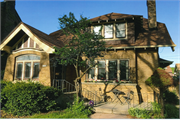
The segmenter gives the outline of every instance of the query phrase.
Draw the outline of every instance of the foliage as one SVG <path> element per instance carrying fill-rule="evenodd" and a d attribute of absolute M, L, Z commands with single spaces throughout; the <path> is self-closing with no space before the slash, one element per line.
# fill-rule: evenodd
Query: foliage
<path fill-rule="evenodd" d="M 175 105 L 179 103 L 179 101 L 178 97 L 175 92 L 176 91 L 172 92 L 168 91 L 170 90 L 166 90 L 163 94 L 163 98 L 165 102 L 165 103 L 174 104 Z"/>
<path fill-rule="evenodd" d="M 147 119 L 152 118 L 159 118 L 157 119 L 162 118 L 179 118 L 179 109 L 174 106 L 175 105 L 167 104 L 165 106 L 165 116 L 163 117 L 161 116 L 161 112 L 162 106 L 159 104 L 154 102 L 150 104 L 152 104 L 152 110 L 148 110 L 140 108 L 130 108 L 128 111 L 130 115 L 134 117 L 146 119 L 149 118 Z"/>
<path fill-rule="evenodd" d="M 88 118 L 88 117 L 91 113 L 91 109 L 89 106 L 88 109 L 85 105 L 84 107 L 84 102 L 82 101 L 78 103 L 77 101 L 79 100 L 75 100 L 73 105 L 72 105 L 68 108 L 63 111 L 48 113 L 50 114 L 41 115 L 43 114 L 36 114 L 31 117 L 32 118 Z"/>
<path fill-rule="evenodd" d="M 63 17 L 59 18 L 59 22 L 61 30 L 66 36 L 65 38 L 68 40 L 64 40 L 62 41 L 67 41 L 67 45 L 65 42 L 65 46 L 61 48 L 55 47 L 55 52 L 54 52 L 56 56 L 53 60 L 59 61 L 58 62 L 58 63 L 63 65 L 67 65 L 69 64 L 74 66 L 75 68 L 77 78 L 75 80 L 75 86 L 78 94 L 80 89 L 78 88 L 80 79 L 81 79 L 88 70 L 93 67 L 96 63 L 94 63 L 94 59 L 98 57 L 98 56 L 102 56 L 101 53 L 101 52 L 105 50 L 105 43 L 106 42 L 99 40 L 103 38 L 100 34 L 96 35 L 95 33 L 91 31 L 91 26 L 90 28 L 91 22 L 86 17 L 80 16 L 80 20 L 77 20 L 74 15 L 74 14 L 70 12 L 69 15 L 70 16 L 64 15 Z M 90 60 L 90 65 L 80 76 L 79 71 L 79 67 L 81 66 L 85 67 L 88 60 L 89 62 Z"/>
<path fill-rule="evenodd" d="M 7 97 L 5 96 L 4 92 L 2 92 L 5 87 L 10 84 L 14 84 L 13 83 L 8 81 L 2 81 L 4 80 L 0 81 L 1 89 L 1 108 L 3 108 L 7 101 Z"/>
<path fill-rule="evenodd" d="M 6 101 L 5 105 L 3 109 L 8 113 L 12 113 L 12 114 L 20 116 L 25 115 L 30 115 L 34 113 L 44 112 L 56 109 L 59 109 L 60 106 L 56 100 L 61 93 L 60 91 L 54 88 L 46 86 L 44 86 L 38 83 L 31 82 L 27 83 L 23 82 L 18 82 L 14 84 L 10 84 L 6 85 L 2 92 L 2 94 L 4 94 Z"/>
<path fill-rule="evenodd" d="M 168 118 L 179 118 L 179 109 L 175 106 L 171 104 L 166 104 L 165 107 L 165 117 Z"/>
<path fill-rule="evenodd" d="M 171 76 L 166 71 L 161 68 L 157 68 L 154 72 L 153 75 L 146 80 L 145 83 L 153 88 L 156 87 L 160 88 L 164 88 L 168 86 L 173 84 L 173 80 Z"/>
<path fill-rule="evenodd" d="M 130 115 L 134 117 L 146 119 L 150 119 L 152 115 L 153 114 L 149 111 L 148 111 L 145 109 L 139 108 L 141 109 L 137 108 L 130 108 L 128 111 Z"/>

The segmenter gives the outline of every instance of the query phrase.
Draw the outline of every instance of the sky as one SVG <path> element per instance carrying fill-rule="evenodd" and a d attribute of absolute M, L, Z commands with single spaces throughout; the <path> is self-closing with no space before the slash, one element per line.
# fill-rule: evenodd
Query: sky
<path fill-rule="evenodd" d="M 147 18 L 147 9 L 146 0 L 65 0 L 67 1 L 59 0 L 16 0 L 16 5 L 15 7 L 22 21 L 27 24 L 47 34 L 49 34 L 60 29 L 58 21 L 58 18 L 63 16 L 64 15 L 68 15 L 70 11 L 71 12 L 74 13 L 75 17 L 79 19 L 80 15 L 82 15 L 90 19 L 95 17 L 114 12 L 117 13 L 136 15 L 143 15 L 144 18 Z M 165 23 L 171 37 L 173 41 L 177 46 L 175 47 L 175 51 L 173 52 L 170 47 L 163 47 L 159 49 L 159 53 L 160 57 L 167 60 L 174 61 L 170 66 L 175 68 L 175 63 L 180 63 L 180 27 L 180 1 L 178 0 L 156 0 L 156 7 L 157 21 L 160 22 Z"/>

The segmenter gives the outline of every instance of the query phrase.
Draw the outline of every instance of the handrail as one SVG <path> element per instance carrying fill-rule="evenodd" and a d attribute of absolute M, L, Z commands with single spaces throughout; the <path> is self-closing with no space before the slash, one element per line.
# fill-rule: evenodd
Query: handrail
<path fill-rule="evenodd" d="M 57 89 L 61 89 L 63 93 L 64 92 L 70 92 L 75 91 L 75 86 L 71 83 L 67 81 L 64 79 L 53 79 L 53 86 L 57 88 Z"/>

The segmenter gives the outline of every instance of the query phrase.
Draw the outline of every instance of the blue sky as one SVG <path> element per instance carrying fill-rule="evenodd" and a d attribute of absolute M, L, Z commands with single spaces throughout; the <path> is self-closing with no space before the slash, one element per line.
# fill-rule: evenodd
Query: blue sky
<path fill-rule="evenodd" d="M 59 29 L 59 27 L 58 18 L 70 12 L 74 13 L 77 18 L 81 15 L 88 18 L 92 18 L 113 12 L 118 13 L 138 15 L 143 15 L 144 18 L 147 18 L 147 9 L 146 0 L 98 0 L 100 1 L 92 0 L 78 0 L 80 1 L 74 0 L 67 0 L 65 1 L 59 0 L 16 0 L 16 9 L 23 22 L 24 22 L 37 29 L 47 34 L 49 34 Z M 180 63 L 180 35 L 179 37 L 180 29 L 180 12 L 179 14 L 180 8 L 180 1 L 178 0 L 156 0 L 156 5 L 157 21 L 160 22 L 165 23 L 171 37 L 174 42 L 177 46 L 175 48 L 175 52 L 172 52 L 171 48 L 169 47 L 160 48 L 159 51 L 160 57 L 175 62 L 170 66 L 174 68 L 175 64 L 176 63 Z"/>

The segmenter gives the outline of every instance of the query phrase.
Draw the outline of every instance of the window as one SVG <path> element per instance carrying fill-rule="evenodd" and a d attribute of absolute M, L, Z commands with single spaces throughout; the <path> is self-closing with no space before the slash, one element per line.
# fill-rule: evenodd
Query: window
<path fill-rule="evenodd" d="M 126 36 L 126 23 L 114 23 L 110 24 L 106 24 L 93 26 L 93 29 L 95 33 L 95 35 L 102 35 L 104 38 L 109 39 L 125 38 Z M 101 31 L 101 27 L 103 28 L 103 32 Z"/>
<path fill-rule="evenodd" d="M 100 25 L 98 26 L 94 26 L 94 31 L 95 35 L 101 35 L 101 26 Z"/>
<path fill-rule="evenodd" d="M 121 23 L 119 24 L 115 24 L 116 32 L 116 36 L 117 38 L 124 37 L 127 35 L 125 34 L 126 30 L 125 23 Z"/>
<path fill-rule="evenodd" d="M 117 61 L 109 61 L 109 79 L 112 80 L 116 80 L 117 78 Z"/>
<path fill-rule="evenodd" d="M 22 69 L 23 63 L 17 63 L 16 78 L 19 79 L 21 79 L 22 75 Z"/>
<path fill-rule="evenodd" d="M 120 72 L 121 70 L 120 75 L 120 79 L 123 80 L 128 80 L 129 75 L 128 72 L 129 74 L 128 69 L 128 64 L 129 64 L 127 60 L 121 60 L 120 63 Z"/>
<path fill-rule="evenodd" d="M 30 78 L 31 67 L 31 63 L 25 63 L 25 77 L 23 78 L 28 79 Z"/>
<path fill-rule="evenodd" d="M 106 78 L 106 74 L 105 65 L 105 61 L 99 61 L 98 70 L 98 79 L 103 80 L 107 79 Z"/>
<path fill-rule="evenodd" d="M 104 35 L 105 38 L 113 38 L 113 24 L 109 24 L 111 25 L 104 25 L 105 28 L 104 29 L 105 32 Z"/>
<path fill-rule="evenodd" d="M 21 80 L 25 79 L 23 80 L 32 79 L 37 79 L 39 77 L 40 63 L 40 57 L 36 55 L 30 54 L 26 55 L 23 55 L 16 57 L 16 68 L 15 70 L 16 74 L 15 79 Z"/>
<path fill-rule="evenodd" d="M 95 67 L 89 70 L 88 77 L 88 79 L 101 80 L 116 80 L 120 81 L 121 80 L 128 81 L 129 79 L 129 61 L 127 60 L 101 60 L 97 61 L 98 63 L 99 64 Z"/>
<path fill-rule="evenodd" d="M 88 72 L 88 78 L 91 79 L 95 79 L 95 67 L 92 67 Z M 90 61 L 88 61 L 88 66 L 90 66 Z M 94 64 L 94 63 L 95 62 L 91 63 Z"/>
<path fill-rule="evenodd" d="M 38 78 L 39 76 L 39 63 L 37 62 L 38 63 L 34 63 L 33 68 L 33 78 Z"/>

